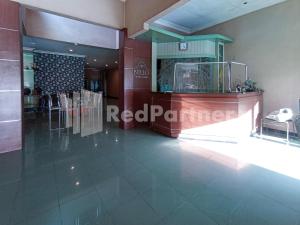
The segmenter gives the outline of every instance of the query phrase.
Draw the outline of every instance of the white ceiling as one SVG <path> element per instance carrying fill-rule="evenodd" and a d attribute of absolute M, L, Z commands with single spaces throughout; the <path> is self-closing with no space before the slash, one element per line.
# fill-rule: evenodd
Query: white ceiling
<path fill-rule="evenodd" d="M 108 65 L 108 68 L 118 68 L 117 60 L 118 62 L 118 50 L 82 45 L 76 45 L 73 43 L 62 42 L 39 38 L 34 37 L 24 36 L 23 39 L 23 47 L 33 50 L 37 50 L 53 52 L 65 54 L 73 54 L 77 55 L 86 56 L 87 67 L 100 68 L 107 68 L 106 65 Z"/>
<path fill-rule="evenodd" d="M 165 27 L 169 27 L 176 30 L 187 33 L 192 33 L 238 17 L 261 9 L 267 7 L 286 1 L 287 0 L 192 0 L 187 3 L 164 16 L 154 23 Z"/>

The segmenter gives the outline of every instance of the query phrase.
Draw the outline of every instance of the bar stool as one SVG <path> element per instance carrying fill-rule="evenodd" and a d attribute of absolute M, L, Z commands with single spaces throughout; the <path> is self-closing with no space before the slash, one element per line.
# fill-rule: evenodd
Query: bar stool
<path fill-rule="evenodd" d="M 52 96 L 49 94 L 47 94 L 48 98 L 48 105 L 49 121 L 49 129 L 50 131 L 55 130 L 61 129 L 61 105 L 58 97 L 56 94 L 56 100 L 55 104 L 54 104 Z M 58 111 L 58 127 L 56 128 L 52 128 L 52 111 Z"/>
<path fill-rule="evenodd" d="M 59 96 L 59 101 L 61 106 L 60 111 L 60 113 L 62 117 L 62 124 L 64 124 L 64 128 L 68 128 L 72 127 L 72 114 L 73 116 L 72 109 L 72 100 L 70 98 L 69 99 L 65 93 L 60 93 Z"/>

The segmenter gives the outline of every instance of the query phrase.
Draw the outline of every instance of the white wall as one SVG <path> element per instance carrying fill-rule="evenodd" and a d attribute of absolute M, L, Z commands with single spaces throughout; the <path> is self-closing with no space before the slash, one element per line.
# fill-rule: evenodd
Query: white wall
<path fill-rule="evenodd" d="M 25 9 L 24 24 L 26 32 L 26 35 L 30 36 L 43 38 L 60 41 L 67 42 L 106 48 L 115 49 L 119 49 L 119 30 L 114 29 L 96 25 L 83 22 L 39 11 L 35 10 Z"/>
<path fill-rule="evenodd" d="M 164 14 L 168 11 L 172 9 L 180 6 L 189 1 L 190 0 L 128 0 L 126 1 L 125 12 L 126 12 L 125 17 L 125 21 L 126 27 L 128 30 L 128 35 L 130 36 L 134 36 L 138 33 L 144 31 L 144 23 L 151 19 L 159 14 Z"/>
<path fill-rule="evenodd" d="M 12 0 L 22 4 L 33 7 L 56 13 L 70 17 L 75 18 L 94 23 L 110 27 L 119 29 L 124 28 L 124 2 L 117 0 L 56 0 Z"/>
<path fill-rule="evenodd" d="M 122 0 L 50 0 L 12 0 L 27 6 L 44 10 L 61 15 L 86 21 L 114 28 L 121 29 L 125 27 L 128 28 L 128 32 L 129 36 L 133 36 L 137 33 L 144 31 L 144 23 L 161 13 L 165 13 L 173 7 L 177 7 L 189 1 L 190 0 L 127 0 L 126 3 Z"/>
<path fill-rule="evenodd" d="M 290 0 L 288 1 L 256 12 L 213 27 L 199 33 L 205 34 L 212 33 L 220 33 L 234 38 L 233 44 L 226 44 L 226 60 L 234 60 L 244 62 L 249 65 L 249 73 L 251 78 L 258 82 L 258 86 L 265 90 L 264 97 L 264 114 L 283 107 L 290 107 L 296 112 L 298 112 L 298 100 L 300 97 L 300 39 L 300 0 Z"/>

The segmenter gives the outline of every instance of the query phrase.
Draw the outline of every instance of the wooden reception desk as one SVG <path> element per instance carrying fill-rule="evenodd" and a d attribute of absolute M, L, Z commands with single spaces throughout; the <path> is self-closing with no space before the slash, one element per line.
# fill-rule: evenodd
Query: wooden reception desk
<path fill-rule="evenodd" d="M 156 93 L 152 92 L 152 106 L 161 106 L 164 113 L 171 109 L 173 115 L 166 114 L 156 117 L 155 121 L 151 123 L 151 129 L 167 136 L 176 138 L 182 135 L 188 135 L 191 137 L 198 135 L 209 137 L 213 136 L 220 137 L 234 137 L 248 136 L 257 130 L 260 124 L 260 121 L 262 114 L 263 93 L 254 92 L 242 94 L 243 93 L 191 93 L 187 94 L 169 93 Z M 169 117 L 171 121 L 167 119 Z"/>

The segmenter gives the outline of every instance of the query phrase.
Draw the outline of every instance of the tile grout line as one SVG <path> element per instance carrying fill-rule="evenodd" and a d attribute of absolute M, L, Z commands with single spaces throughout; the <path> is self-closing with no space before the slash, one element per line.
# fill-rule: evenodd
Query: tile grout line
<path fill-rule="evenodd" d="M 146 201 L 144 199 L 140 193 L 131 183 L 131 182 L 128 181 L 128 178 L 127 178 L 121 174 L 120 176 L 125 180 L 126 180 L 126 181 L 130 186 L 137 194 L 138 195 L 137 197 L 141 198 L 142 201 L 152 209 L 152 210 L 158 217 L 159 219 L 159 214 L 157 214 L 156 210 Z M 126 156 L 130 158 L 137 163 L 139 164 L 141 164 L 132 158 L 133 157 L 128 156 Z M 114 163 L 112 163 L 113 162 L 109 159 L 107 159 L 113 164 L 114 168 L 115 167 Z M 144 167 L 143 165 L 140 166 Z M 118 172 L 118 170 L 116 167 L 115 170 L 116 168 Z"/>
<path fill-rule="evenodd" d="M 59 211 L 60 221 L 61 225 L 63 225 L 62 211 L 61 207 L 59 194 L 58 191 L 58 182 L 56 170 L 54 159 L 53 160 L 52 164 L 53 162 L 54 177 L 55 183 L 56 193 L 58 204 Z"/>

